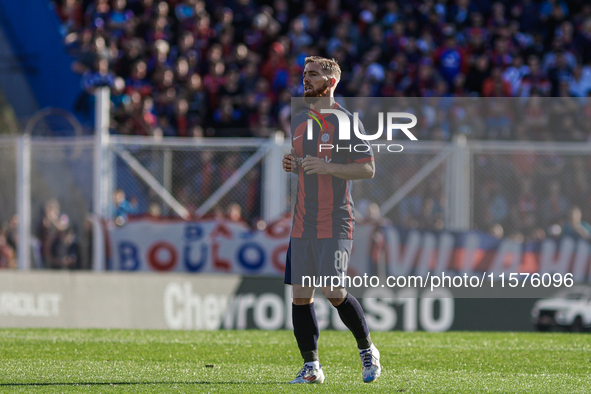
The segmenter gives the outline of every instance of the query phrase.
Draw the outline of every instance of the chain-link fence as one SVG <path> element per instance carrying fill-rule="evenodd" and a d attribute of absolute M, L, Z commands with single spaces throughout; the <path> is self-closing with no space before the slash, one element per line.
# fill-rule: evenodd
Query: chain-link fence
<path fill-rule="evenodd" d="M 17 186 L 16 178 L 17 168 L 17 138 L 4 137 L 0 139 L 0 179 L 2 187 L 0 187 L 0 223 L 5 224 L 16 214 Z"/>
<path fill-rule="evenodd" d="M 554 98 L 479 98 L 432 97 L 426 98 L 336 98 L 337 103 L 317 102 L 311 107 L 305 98 L 292 99 L 293 132 L 310 147 L 312 135 L 318 135 L 318 146 L 338 155 L 336 144 L 348 150 L 363 142 L 354 138 L 355 122 L 363 125 L 375 155 L 376 175 L 372 180 L 354 181 L 353 196 L 359 218 L 387 219 L 402 227 L 436 230 L 445 228 L 466 230 L 472 228 L 522 239 L 534 239 L 558 233 L 573 226 L 573 215 L 581 217 L 591 236 L 591 210 L 589 200 L 589 175 L 585 172 L 591 151 L 591 100 L 566 97 Z M 405 148 L 400 152 L 384 152 L 385 146 L 398 143 Z M 419 141 L 409 141 L 410 133 Z M 383 152 L 377 152 L 377 144 L 381 144 Z M 495 142 L 499 140 L 517 140 L 510 142 Z"/>
<path fill-rule="evenodd" d="M 394 153 L 374 148 L 376 171 L 374 179 L 354 181 L 353 192 L 357 221 L 387 219 L 399 227 L 429 230 L 456 230 L 477 229 L 521 242 L 569 233 L 591 239 L 591 177 L 586 170 L 591 162 L 591 144 L 526 140 L 547 140 L 550 134 L 573 138 L 585 133 L 584 114 L 577 114 L 572 101 L 560 99 L 498 99 L 434 99 L 406 99 L 385 105 L 381 109 L 416 113 L 418 141 L 410 141 L 399 130 L 392 140 L 382 139 L 374 142 L 403 145 L 402 151 Z M 133 215 L 190 219 L 213 216 L 243 220 L 254 227 L 263 219 L 268 222 L 288 213 L 297 189 L 297 178 L 281 172 L 281 157 L 291 149 L 292 142 L 267 139 L 194 139 L 110 136 L 103 159 L 108 169 L 101 180 L 108 186 L 109 209 L 100 217 L 108 219 L 126 218 Z M 26 222 L 33 237 L 32 268 L 91 268 L 91 226 L 89 218 L 95 196 L 95 142 L 93 138 L 49 138 L 33 137 L 27 146 L 22 137 L 0 139 L 0 219 L 3 226 L 1 242 L 15 242 L 15 215 L 26 202 L 31 219 Z M 420 137 L 425 130 L 439 129 L 445 135 L 462 134 L 453 141 L 423 141 Z M 19 203 L 18 191 L 25 180 L 21 161 L 28 157 L 30 198 Z M 380 129 L 378 116 L 373 120 L 366 111 L 366 132 L 370 136 Z M 483 140 L 507 133 L 527 141 L 500 142 Z M 68 260 L 70 255 L 76 255 L 75 263 Z"/>
<path fill-rule="evenodd" d="M 450 163 L 449 147 L 445 145 L 427 143 L 425 144 L 405 144 L 405 148 L 402 152 L 395 154 L 381 153 L 375 152 L 376 173 L 374 179 L 355 181 L 353 188 L 353 197 L 355 205 L 361 220 L 366 219 L 374 220 L 380 217 L 385 218 L 401 226 L 435 230 L 448 226 L 450 209 L 447 204 L 446 178 L 448 174 Z"/>
<path fill-rule="evenodd" d="M 452 202 L 457 189 L 454 185 L 452 165 L 452 144 L 443 142 L 423 141 L 424 137 L 434 130 L 441 131 L 441 138 L 449 134 L 449 122 L 442 124 L 446 114 L 454 104 L 461 106 L 468 102 L 455 102 L 451 99 L 339 97 L 336 104 L 325 101 L 316 102 L 313 109 L 305 98 L 292 98 L 292 132 L 294 136 L 294 145 L 301 155 L 317 154 L 317 150 L 328 153 L 317 155 L 330 162 L 346 163 L 355 160 L 365 160 L 360 155 L 370 144 L 375 160 L 375 176 L 371 179 L 354 181 L 352 194 L 357 221 L 386 219 L 401 226 L 424 229 L 435 230 L 454 225 L 453 219 L 456 215 Z M 297 190 L 295 186 L 291 190 L 292 200 Z M 364 139 L 358 136 L 365 134 Z"/>
<path fill-rule="evenodd" d="M 252 224 L 263 215 L 261 204 L 263 197 L 263 173 L 266 150 L 266 140 L 216 142 L 212 141 L 202 142 L 186 140 L 167 141 L 166 143 L 150 142 L 122 138 L 111 140 L 111 150 L 114 154 L 113 179 L 113 192 L 119 194 L 120 201 L 113 201 L 113 217 L 122 217 L 127 214 L 172 217 L 228 216 Z M 122 204 L 123 199 L 128 202 Z"/>
<path fill-rule="evenodd" d="M 88 218 L 92 209 L 93 177 L 93 155 L 94 143 L 92 138 L 30 138 L 26 136 L 0 138 L 0 242 L 0 267 L 16 267 L 17 263 L 24 268 L 89 268 L 91 259 L 90 224 Z"/>
<path fill-rule="evenodd" d="M 0 247 L 0 268 L 13 268 L 17 266 L 16 251 L 16 244 L 18 237 L 17 194 L 17 138 L 4 137 L 0 139 Z"/>
<path fill-rule="evenodd" d="M 591 239 L 591 227 L 587 224 L 591 219 L 591 179 L 587 170 L 591 164 L 591 146 L 584 144 L 558 144 L 550 146 L 533 146 L 530 142 L 503 146 L 487 144 L 476 144 L 471 147 L 471 172 L 472 176 L 471 199 L 471 227 L 520 241 L 542 239 L 548 236 L 558 236 L 565 232 L 574 235 L 588 234 L 583 238 Z"/>
<path fill-rule="evenodd" d="M 463 147 L 456 144 L 419 141 L 405 145 L 404 151 L 393 155 L 376 153 L 376 178 L 354 182 L 353 193 L 358 220 L 384 218 L 402 227 L 432 230 L 454 228 L 455 204 L 468 211 L 468 227 L 521 241 L 538 239 L 563 234 L 591 234 L 591 203 L 591 178 L 586 170 L 591 162 L 591 145 L 560 143 L 551 145 L 537 142 L 517 143 L 471 142 Z M 112 141 L 112 190 L 121 189 L 127 194 L 128 215 L 179 216 L 170 201 L 175 201 L 193 218 L 203 215 L 234 215 L 253 224 L 262 217 L 266 202 L 281 197 L 281 184 L 286 186 L 277 216 L 289 211 L 289 189 L 296 190 L 297 177 L 274 178 L 265 171 L 269 164 L 280 168 L 280 163 L 269 163 L 270 154 L 275 150 L 279 158 L 290 149 L 290 144 L 269 146 L 267 141 L 252 141 L 239 145 L 233 143 L 156 142 L 140 138 L 133 141 Z M 79 268 L 90 268 L 91 245 L 89 213 L 92 209 L 94 140 L 90 139 L 48 139 L 32 138 L 30 145 L 30 230 L 33 237 L 33 267 L 55 267 L 55 257 L 64 254 L 63 245 L 56 237 L 73 233 Z M 0 140 L 0 212 L 4 238 L 15 239 L 15 215 L 18 211 L 17 182 L 19 151 L 22 147 L 17 138 Z M 467 195 L 458 192 L 456 180 L 466 178 L 469 186 Z M 468 165 L 457 170 L 458 155 L 465 155 Z M 265 188 L 275 192 L 265 198 Z M 115 214 L 117 207 L 113 199 L 111 205 Z"/>
<path fill-rule="evenodd" d="M 94 142 L 92 138 L 47 138 L 32 138 L 30 152 L 31 232 L 33 236 L 33 265 L 39 268 L 90 268 L 91 225 L 89 215 L 92 210 L 93 188 L 93 156 Z"/>

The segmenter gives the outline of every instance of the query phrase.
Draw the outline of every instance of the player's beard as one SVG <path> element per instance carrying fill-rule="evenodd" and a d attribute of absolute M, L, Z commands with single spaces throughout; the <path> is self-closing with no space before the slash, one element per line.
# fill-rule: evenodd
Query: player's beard
<path fill-rule="evenodd" d="M 318 89 L 313 89 L 312 91 L 304 92 L 304 102 L 307 104 L 314 104 L 319 101 L 320 98 L 324 97 L 328 97 L 329 93 L 330 83 L 329 81 L 325 81 L 323 85 Z"/>

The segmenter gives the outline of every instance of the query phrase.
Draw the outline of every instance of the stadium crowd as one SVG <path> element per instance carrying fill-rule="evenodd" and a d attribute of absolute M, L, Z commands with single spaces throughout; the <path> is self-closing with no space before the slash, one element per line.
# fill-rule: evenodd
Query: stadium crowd
<path fill-rule="evenodd" d="M 584 106 L 591 87 L 591 4 L 583 1 L 546 0 L 494 1 L 487 0 L 421 1 L 378 1 L 326 0 L 317 1 L 191 0 L 54 0 L 56 10 L 63 24 L 64 39 L 68 48 L 78 59 L 72 68 L 83 75 L 83 85 L 87 92 L 79 101 L 79 109 L 91 109 L 88 93 L 96 86 L 109 85 L 113 92 L 113 132 L 124 134 L 192 136 L 267 136 L 270 130 L 281 129 L 289 134 L 289 100 L 302 95 L 301 73 L 305 56 L 318 55 L 336 58 L 344 72 L 336 93 L 345 97 L 443 97 L 448 96 L 523 97 L 522 105 L 526 107 L 529 97 L 577 97 L 579 106 Z M 581 118 L 571 119 L 583 133 L 551 136 L 558 139 L 576 140 L 589 139 L 589 131 Z M 505 135 L 487 131 L 473 138 L 520 139 L 519 130 L 509 127 Z M 423 138 L 450 139 L 455 130 L 441 134 L 435 126 Z M 451 116 L 445 108 L 439 119 Z"/>
<path fill-rule="evenodd" d="M 591 227 L 589 223 L 591 216 L 591 186 L 587 169 L 591 162 L 588 155 L 573 153 L 549 153 L 541 154 L 530 151 L 517 151 L 511 152 L 487 151 L 473 154 L 471 158 L 471 180 L 470 185 L 471 219 L 470 228 L 480 230 L 499 238 L 510 238 L 520 242 L 541 241 L 549 237 L 572 236 L 591 241 Z M 445 188 L 443 183 L 445 167 L 441 167 L 404 197 L 392 214 L 386 216 L 399 226 L 429 231 L 445 229 L 444 212 L 446 204 Z M 396 162 L 395 169 L 407 179 L 419 171 L 431 157 L 423 155 L 416 159 Z M 397 182 L 389 189 L 374 186 L 371 191 L 379 190 L 392 195 L 401 182 Z M 384 201 L 384 195 L 372 199 L 373 194 L 369 194 L 369 200 Z"/>
<path fill-rule="evenodd" d="M 305 56 L 320 55 L 337 59 L 343 72 L 336 94 L 343 97 L 396 97 L 400 106 L 409 105 L 422 120 L 416 134 L 420 140 L 452 140 L 455 134 L 464 134 L 470 139 L 560 141 L 591 141 L 591 4 L 585 1 L 543 0 L 494 1 L 484 0 L 367 1 L 340 0 L 228 0 L 52 0 L 61 22 L 65 45 L 76 58 L 72 69 L 81 74 L 84 91 L 77 103 L 78 112 L 92 112 L 92 90 L 97 86 L 110 86 L 112 93 L 112 133 L 131 135 L 202 137 L 267 137 L 273 130 L 282 130 L 289 138 L 290 98 L 303 96 L 302 75 Z M 591 193 L 585 158 L 567 159 L 559 155 L 538 156 L 521 153 L 505 156 L 475 155 L 473 171 L 483 186 L 474 192 L 474 228 L 523 240 L 537 240 L 573 230 L 590 237 L 585 223 L 591 219 L 588 203 Z M 229 175 L 238 165 L 229 166 L 225 155 L 218 153 L 174 164 L 184 172 L 175 175 L 174 195 L 186 206 L 195 206 L 207 197 L 208 178 Z M 443 185 L 417 187 L 399 204 L 394 220 L 399 225 L 429 229 L 443 228 Z M 245 181 L 242 208 L 243 216 L 253 225 L 259 218 L 260 174 L 256 173 Z M 192 179 L 185 176 L 187 168 L 201 168 Z M 149 202 L 150 210 L 159 211 L 158 203 Z M 226 211 L 234 200 L 215 209 Z M 456 99 L 481 96 L 484 100 Z"/>

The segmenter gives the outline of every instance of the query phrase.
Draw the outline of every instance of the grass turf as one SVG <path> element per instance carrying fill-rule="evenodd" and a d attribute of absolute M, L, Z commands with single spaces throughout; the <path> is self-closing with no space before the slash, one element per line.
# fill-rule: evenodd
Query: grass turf
<path fill-rule="evenodd" d="M 373 385 L 361 382 L 361 367 L 354 340 L 349 332 L 322 331 L 318 348 L 326 378 L 325 385 L 289 385 L 285 382 L 293 378 L 302 364 L 292 331 L 229 331 L 207 332 L 183 331 L 21 329 L 1 329 L 0 334 L 0 392 L 44 393 L 52 392 L 107 393 L 111 392 L 206 393 L 314 392 L 321 393 L 365 393 L 385 392 L 468 393 L 491 392 L 532 393 L 591 393 L 591 336 L 586 334 L 548 333 L 505 333 L 463 332 L 433 333 L 375 332 L 372 336 L 382 355 L 383 374 Z"/>

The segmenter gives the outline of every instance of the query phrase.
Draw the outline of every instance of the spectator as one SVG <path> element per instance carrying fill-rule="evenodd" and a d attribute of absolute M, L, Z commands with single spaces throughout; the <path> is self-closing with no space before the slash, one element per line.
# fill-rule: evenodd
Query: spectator
<path fill-rule="evenodd" d="M 562 234 L 567 236 L 580 237 L 586 240 L 591 240 L 591 225 L 587 222 L 582 220 L 582 213 L 580 207 L 575 206 L 570 209 L 567 220 L 565 222 L 562 228 Z"/>
<path fill-rule="evenodd" d="M 126 25 L 130 22 L 133 17 L 133 12 L 127 8 L 127 0 L 113 0 L 113 8 L 108 15 L 107 20 L 106 26 L 110 31 L 112 37 L 121 38 L 125 33 L 125 29 Z"/>
<path fill-rule="evenodd" d="M 464 59 L 464 55 L 457 44 L 453 31 L 448 31 L 446 35 L 443 46 L 439 49 L 435 55 L 435 60 L 441 75 L 447 83 L 449 87 L 451 87 L 455 78 L 462 70 Z"/>
<path fill-rule="evenodd" d="M 290 30 L 288 34 L 292 47 L 295 53 L 299 53 L 302 48 L 310 46 L 312 43 L 312 38 L 305 31 L 305 27 L 303 21 L 300 19 L 296 19 L 292 21 Z"/>
<path fill-rule="evenodd" d="M 523 64 L 523 56 L 514 56 L 511 67 L 507 67 L 503 73 L 503 79 L 509 83 L 511 87 L 511 92 L 510 96 L 516 96 L 520 90 L 523 78 L 529 71 L 529 68 Z"/>
<path fill-rule="evenodd" d="M 41 252 L 42 262 L 44 267 L 51 267 L 52 263 L 52 248 L 54 243 L 61 237 L 61 233 L 68 229 L 69 223 L 69 219 L 67 215 L 61 212 L 60 205 L 56 199 L 50 199 L 44 204 L 43 211 L 43 215 L 37 231 L 37 236 L 41 244 Z"/>
<path fill-rule="evenodd" d="M 541 210 L 547 225 L 550 225 L 560 221 L 567 213 L 569 205 L 569 200 L 562 192 L 560 182 L 556 180 L 552 180 L 549 185 L 549 194 L 542 203 Z"/>
<path fill-rule="evenodd" d="M 517 198 L 517 217 L 514 222 L 521 223 L 526 222 L 529 215 L 535 215 L 538 205 L 536 194 L 533 191 L 533 184 L 531 179 L 526 178 L 521 181 L 521 188 Z"/>
<path fill-rule="evenodd" d="M 7 239 L 6 232 L 4 229 L 0 229 L 0 268 L 9 268 L 13 269 L 17 267 L 16 256 L 16 251 L 9 243 Z"/>
<path fill-rule="evenodd" d="M 75 0 L 61 0 L 56 2 L 56 12 L 58 16 L 62 23 L 62 34 L 65 38 L 71 31 L 76 31 L 82 27 L 83 23 L 82 2 Z"/>
<path fill-rule="evenodd" d="M 490 72 L 489 60 L 487 56 L 483 54 L 479 56 L 476 60 L 474 65 L 470 69 L 467 76 L 466 83 L 466 87 L 469 93 L 475 93 L 478 95 L 482 95 L 482 91 L 484 82 L 488 77 Z"/>
<path fill-rule="evenodd" d="M 267 60 L 263 65 L 260 74 L 264 77 L 271 83 L 275 92 L 276 92 L 285 87 L 287 83 L 288 64 L 285 55 L 285 50 L 282 44 L 278 42 L 274 42 L 269 51 L 269 55 Z"/>
<path fill-rule="evenodd" d="M 496 223 L 504 223 L 508 217 L 509 213 L 509 206 L 508 202 L 499 182 L 495 180 L 490 186 L 489 194 L 490 198 L 486 214 L 488 219 L 489 227 Z"/>
<path fill-rule="evenodd" d="M 559 95 L 559 88 L 561 83 L 570 81 L 572 75 L 572 71 L 566 61 L 564 52 L 560 52 L 556 54 L 556 58 L 553 66 L 548 71 L 548 75 L 552 86 L 551 91 L 551 96 L 555 97 Z"/>
<path fill-rule="evenodd" d="M 69 227 L 60 232 L 59 236 L 54 239 L 51 245 L 50 256 L 50 264 L 49 268 L 56 269 L 77 269 L 81 268 L 80 247 L 74 231 L 72 227 Z"/>
<path fill-rule="evenodd" d="M 161 217 L 162 213 L 160 205 L 157 203 L 151 203 L 149 206 L 147 213 L 147 215 L 153 218 L 156 218 Z"/>
<path fill-rule="evenodd" d="M 239 204 L 235 203 L 231 203 L 233 204 L 230 204 L 227 210 L 227 219 L 233 222 L 244 222 L 244 220 L 242 217 L 242 210 Z"/>
<path fill-rule="evenodd" d="M 12 249 L 16 251 L 18 247 L 18 231 L 19 219 L 17 213 L 11 217 L 5 233 L 7 243 Z"/>
<path fill-rule="evenodd" d="M 500 224 L 496 223 L 490 227 L 489 234 L 496 238 L 497 239 L 502 239 L 504 235 L 504 230 L 502 226 Z"/>
<path fill-rule="evenodd" d="M 185 137 L 189 135 L 188 113 L 189 107 L 187 102 L 184 98 L 180 98 L 175 101 L 174 107 L 174 111 L 172 117 L 172 125 L 177 132 L 178 136 Z"/>
<path fill-rule="evenodd" d="M 528 97 L 535 94 L 546 96 L 549 94 L 551 87 L 551 83 L 546 74 L 540 67 L 539 58 L 532 54 L 528 59 L 528 66 L 529 72 L 523 77 L 520 91 L 518 95 L 524 97 Z"/>
<path fill-rule="evenodd" d="M 114 198 L 114 210 L 112 214 L 112 217 L 117 225 L 122 225 L 128 220 L 129 215 L 138 214 L 138 205 L 136 199 L 127 200 L 125 192 L 121 189 L 117 189 L 114 193 L 113 200 Z"/>
<path fill-rule="evenodd" d="M 512 92 L 511 85 L 506 81 L 502 77 L 502 72 L 500 67 L 493 67 L 491 71 L 491 75 L 483 81 L 482 86 L 482 95 L 485 97 L 512 97 Z"/>
<path fill-rule="evenodd" d="M 572 79 L 570 78 L 568 89 L 571 96 L 582 98 L 586 98 L 591 90 L 591 69 L 588 67 L 582 67 L 581 65 L 577 65 L 573 71 Z M 584 100 L 580 101 L 584 103 Z"/>
<path fill-rule="evenodd" d="M 249 136 L 244 134 L 240 135 L 240 133 L 246 133 L 239 129 L 244 126 L 242 115 L 239 110 L 235 109 L 233 105 L 229 102 L 226 102 L 219 110 L 214 113 L 214 125 L 218 131 L 216 131 L 216 137 L 243 136 Z"/>

